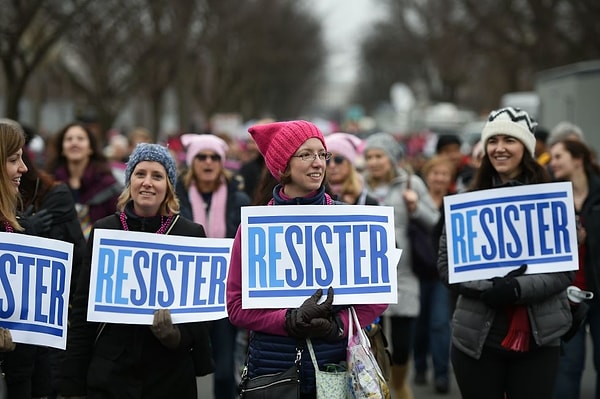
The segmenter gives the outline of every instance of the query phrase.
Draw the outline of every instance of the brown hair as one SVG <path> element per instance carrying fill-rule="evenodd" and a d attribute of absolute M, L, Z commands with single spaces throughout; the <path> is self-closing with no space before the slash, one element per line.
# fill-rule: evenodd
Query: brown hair
<path fill-rule="evenodd" d="M 0 168 L 2 171 L 0 195 L 0 219 L 7 221 L 15 230 L 22 231 L 23 229 L 19 224 L 16 217 L 16 211 L 20 196 L 12 194 L 8 188 L 12 184 L 8 176 L 6 169 L 6 165 L 8 158 L 18 152 L 25 144 L 25 134 L 22 128 L 17 122 L 6 119 L 0 119 Z"/>

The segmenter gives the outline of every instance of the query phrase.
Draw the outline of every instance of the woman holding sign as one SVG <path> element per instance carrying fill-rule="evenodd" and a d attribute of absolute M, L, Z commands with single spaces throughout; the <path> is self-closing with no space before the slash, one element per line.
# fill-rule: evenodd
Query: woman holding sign
<path fill-rule="evenodd" d="M 114 323 L 96 323 L 86 321 L 94 234 L 97 229 L 109 229 L 197 237 L 206 237 L 202 226 L 179 216 L 179 205 L 175 193 L 176 169 L 175 162 L 168 150 L 161 145 L 144 143 L 137 145 L 130 157 L 125 173 L 126 187 L 119 199 L 116 213 L 99 220 L 94 224 L 88 245 L 87 261 L 82 266 L 78 287 L 74 300 L 71 325 L 68 333 L 67 350 L 60 377 L 60 392 L 64 397 L 85 396 L 99 398 L 163 398 L 167 397 L 196 399 L 197 395 L 195 376 L 198 372 L 199 360 L 210 363 L 208 333 L 203 323 L 193 323 L 173 324 L 169 309 L 161 309 L 155 312 L 152 326 Z"/>
<path fill-rule="evenodd" d="M 571 316 L 566 291 L 574 276 L 574 272 L 524 274 L 528 265 L 523 265 L 501 277 L 453 284 L 449 287 L 459 294 L 453 319 L 451 358 L 458 384 L 463 398 L 512 399 L 516 398 L 543 399 L 552 397 L 560 353 L 560 337 L 570 328 Z M 534 157 L 535 141 L 534 133 L 536 124 L 527 113 L 519 109 L 508 107 L 491 112 L 480 137 L 486 152 L 473 182 L 472 190 L 478 190 L 549 182 L 549 177 L 545 169 L 536 162 Z M 448 282 L 449 273 L 446 231 L 441 235 L 438 268 L 443 281 Z"/>
<path fill-rule="evenodd" d="M 248 376 L 252 378 L 260 375 L 287 370 L 295 364 L 297 343 L 311 337 L 319 364 L 330 363 L 336 364 L 345 361 L 348 329 L 348 313 L 332 305 L 334 293 L 332 287 L 328 291 L 326 300 L 321 303 L 323 293 L 320 288 L 298 308 L 242 309 L 241 244 L 241 234 L 239 229 L 233 243 L 227 286 L 227 310 L 232 324 L 251 330 L 248 353 Z M 327 161 L 331 155 L 327 150 L 324 137 L 316 125 L 306 121 L 293 121 L 268 123 L 251 127 L 249 131 L 263 156 L 269 172 L 278 183 L 273 190 L 269 205 L 331 205 L 335 202 L 325 192 L 324 181 Z M 315 382 L 314 369 L 307 350 L 302 352 L 301 398 L 315 398 Z M 387 305 L 355 305 L 362 327 L 371 323 L 386 309 Z M 261 187 L 266 187 L 263 180 Z"/>

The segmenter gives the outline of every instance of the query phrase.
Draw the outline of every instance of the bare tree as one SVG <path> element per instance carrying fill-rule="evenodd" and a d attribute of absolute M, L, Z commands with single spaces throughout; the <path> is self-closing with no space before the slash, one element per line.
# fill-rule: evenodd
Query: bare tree
<path fill-rule="evenodd" d="M 310 103 L 315 94 L 315 87 L 323 71 L 324 51 L 320 25 L 310 12 L 302 8 L 302 3 L 292 0 L 250 0 L 242 2 L 234 0 L 207 0 L 207 5 L 205 30 L 196 52 L 198 73 L 195 85 L 196 99 L 207 117 L 218 112 L 241 112 L 246 119 L 268 114 L 283 118 L 295 117 L 301 114 Z"/>
<path fill-rule="evenodd" d="M 92 0 L 67 0 L 63 1 L 55 0 L 0 0 L 0 56 L 6 89 L 5 116 L 19 120 L 19 103 L 30 78 L 56 43 L 74 26 L 78 23 L 78 19 L 88 6 Z"/>
<path fill-rule="evenodd" d="M 372 106 L 377 102 L 387 99 L 390 85 L 397 81 L 409 84 L 419 81 L 425 84 L 431 99 L 461 103 L 477 110 L 484 110 L 497 106 L 501 94 L 510 91 L 532 90 L 536 72 L 548 68 L 600 56 L 599 28 L 597 22 L 600 15 L 600 5 L 594 0 L 571 1 L 567 0 L 400 0 L 387 2 L 391 15 L 363 42 L 362 51 L 363 79 L 357 92 L 359 99 L 366 93 L 366 104 Z M 392 54 L 396 61 L 381 62 L 377 49 Z"/>

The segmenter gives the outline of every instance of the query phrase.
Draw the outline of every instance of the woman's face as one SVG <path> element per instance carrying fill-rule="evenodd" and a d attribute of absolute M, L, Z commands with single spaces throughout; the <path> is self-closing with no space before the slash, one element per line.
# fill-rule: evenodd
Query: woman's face
<path fill-rule="evenodd" d="M 331 158 L 326 162 L 327 168 L 327 173 L 328 181 L 333 184 L 342 184 L 348 177 L 350 173 L 352 167 L 353 167 L 348 159 L 337 153 L 332 153 Z"/>
<path fill-rule="evenodd" d="M 447 192 L 449 188 L 452 181 L 452 174 L 450 170 L 446 164 L 442 163 L 432 167 L 430 169 L 425 177 L 426 184 L 431 192 Z"/>
<path fill-rule="evenodd" d="M 486 151 L 492 165 L 503 182 L 516 178 L 521 172 L 521 164 L 524 154 L 525 148 L 521 141 L 511 136 L 499 134 L 489 138 L 486 145 Z"/>
<path fill-rule="evenodd" d="M 81 162 L 90 158 L 93 153 L 90 140 L 85 130 L 79 126 L 73 126 L 68 129 L 64 136 L 62 144 L 62 153 L 69 162 Z"/>
<path fill-rule="evenodd" d="M 314 155 L 320 154 L 323 155 L 326 151 L 321 141 L 316 138 L 310 138 L 302 144 L 291 158 L 289 163 L 291 182 L 285 185 L 284 189 L 284 193 L 291 198 L 299 197 L 303 197 L 317 190 L 321 187 L 325 174 L 326 160 Z M 297 155 L 309 154 L 313 156 L 308 160 L 304 160 Z"/>
<path fill-rule="evenodd" d="M 16 152 L 17 153 L 12 154 L 7 158 L 5 166 L 8 178 L 10 182 L 10 189 L 14 190 L 14 194 L 17 195 L 19 191 L 20 182 L 22 175 L 26 173 L 28 169 L 22 159 L 23 150 L 21 149 Z"/>
<path fill-rule="evenodd" d="M 383 179 L 387 176 L 389 176 L 393 166 L 391 161 L 384 150 L 380 149 L 370 149 L 365 152 L 366 168 L 374 179 Z"/>
<path fill-rule="evenodd" d="M 139 216 L 148 217 L 154 216 L 158 214 L 162 203 L 165 200 L 168 186 L 166 169 L 161 163 L 153 161 L 142 161 L 136 165 L 131 175 L 130 184 L 131 195 L 134 203 L 134 209 Z"/>
<path fill-rule="evenodd" d="M 563 143 L 559 142 L 552 146 L 550 150 L 551 158 L 550 164 L 554 177 L 559 180 L 571 180 L 578 169 L 582 167 L 582 160 L 577 158 L 573 158 L 572 154 L 566 149 Z"/>
<path fill-rule="evenodd" d="M 220 155 L 210 150 L 204 150 L 197 153 L 193 160 L 192 168 L 193 168 L 194 177 L 197 183 L 201 185 L 209 185 L 214 183 L 220 179 L 221 172 L 223 168 L 223 161 Z"/>

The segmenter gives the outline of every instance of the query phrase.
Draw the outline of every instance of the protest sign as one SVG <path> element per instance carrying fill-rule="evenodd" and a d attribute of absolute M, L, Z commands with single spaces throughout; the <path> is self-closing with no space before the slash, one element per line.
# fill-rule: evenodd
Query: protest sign
<path fill-rule="evenodd" d="M 523 264 L 528 264 L 527 274 L 577 270 L 578 264 L 576 225 L 571 182 L 563 182 L 509 187 L 478 191 L 444 197 L 444 202 L 449 274 L 449 282 L 453 283 L 491 278 L 497 276 L 501 276 Z"/>
<path fill-rule="evenodd" d="M 154 311 L 163 308 L 169 308 L 174 323 L 216 320 L 226 317 L 225 293 L 227 273 L 233 239 L 218 239 L 189 237 L 127 231 L 97 229 L 94 233 L 88 308 L 88 321 L 152 325 Z"/>
<path fill-rule="evenodd" d="M 56 240 L 27 235 L 1 232 L 0 237 L 0 326 L 9 329 L 14 342 L 46 346 L 62 349 L 66 347 L 67 324 L 70 284 L 72 265 L 73 244 Z"/>
<path fill-rule="evenodd" d="M 397 266 L 402 250 L 395 248 L 395 236 L 393 208 L 380 206 L 337 205 L 333 206 L 309 205 L 242 207 L 242 308 L 277 308 L 298 306 L 318 288 L 326 289 L 331 285 L 334 289 L 334 304 L 397 303 Z"/>

